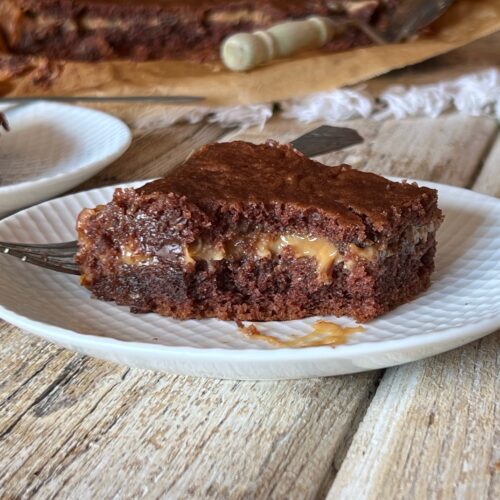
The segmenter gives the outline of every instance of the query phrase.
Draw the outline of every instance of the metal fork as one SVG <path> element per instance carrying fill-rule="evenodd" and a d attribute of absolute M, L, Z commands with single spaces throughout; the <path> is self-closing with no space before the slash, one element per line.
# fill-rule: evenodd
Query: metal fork
<path fill-rule="evenodd" d="M 0 129 L 5 129 L 3 130 L 9 131 L 9 125 L 7 120 L 4 114 L 0 112 Z"/>
<path fill-rule="evenodd" d="M 406 0 L 399 3 L 391 12 L 388 24 L 383 31 L 378 32 L 366 22 L 353 18 L 343 21 L 362 31 L 376 44 L 399 43 L 417 33 L 421 29 L 427 26 L 438 18 L 453 4 L 455 0 Z"/>
<path fill-rule="evenodd" d="M 78 247 L 76 241 L 50 244 L 29 244 L 0 242 L 0 252 L 19 258 L 24 262 L 48 269 L 68 274 L 79 275 L 80 273 L 79 267 L 74 260 Z"/>
<path fill-rule="evenodd" d="M 49 244 L 35 244 L 0 242 L 0 252 L 20 259 L 25 262 L 44 268 L 63 273 L 76 275 L 80 274 L 79 266 L 75 263 L 75 256 L 78 249 L 77 241 Z M 345 148 L 349 146 L 363 142 L 363 138 L 353 129 L 343 127 L 321 126 L 307 133 L 291 142 L 292 146 L 307 156 L 313 156 Z"/>

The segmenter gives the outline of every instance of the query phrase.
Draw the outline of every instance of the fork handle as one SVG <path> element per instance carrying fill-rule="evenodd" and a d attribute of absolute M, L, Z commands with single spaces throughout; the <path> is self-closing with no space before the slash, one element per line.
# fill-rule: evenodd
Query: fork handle
<path fill-rule="evenodd" d="M 333 37 L 342 33 L 347 27 L 343 24 L 338 24 L 326 17 L 312 16 L 305 20 L 285 22 L 274 26 L 264 31 L 257 31 L 253 33 L 240 33 L 231 36 L 224 41 L 221 48 L 221 58 L 227 68 L 234 71 L 243 71 L 251 69 L 259 65 L 277 58 L 290 56 L 301 50 L 319 48 L 329 42 Z"/>

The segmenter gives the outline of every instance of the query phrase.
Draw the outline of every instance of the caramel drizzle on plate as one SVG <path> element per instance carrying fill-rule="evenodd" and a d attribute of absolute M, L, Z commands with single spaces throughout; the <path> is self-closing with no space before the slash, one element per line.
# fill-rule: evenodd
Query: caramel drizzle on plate
<path fill-rule="evenodd" d="M 244 326 L 242 323 L 238 325 L 239 330 L 246 336 L 254 340 L 262 340 L 276 347 L 299 348 L 307 347 L 326 346 L 335 347 L 345 343 L 349 335 L 359 332 L 363 332 L 366 330 L 362 326 L 350 327 L 344 327 L 332 322 L 322 320 L 318 320 L 313 325 L 313 331 L 303 336 L 289 340 L 283 341 L 271 335 L 267 335 L 260 332 L 255 325 Z"/>

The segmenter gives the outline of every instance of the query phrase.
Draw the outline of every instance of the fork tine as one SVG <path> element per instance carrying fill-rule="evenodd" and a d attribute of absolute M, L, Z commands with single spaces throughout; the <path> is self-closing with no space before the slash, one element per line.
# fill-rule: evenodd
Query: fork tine
<path fill-rule="evenodd" d="M 80 275 L 80 271 L 78 266 L 74 263 L 63 263 L 51 261 L 46 261 L 42 259 L 37 259 L 33 257 L 28 257 L 23 261 L 30 264 L 57 272 L 61 272 L 67 274 L 76 275 Z"/>
<path fill-rule="evenodd" d="M 59 258 L 47 256 L 27 254 L 21 251 L 9 249 L 11 250 L 7 254 L 18 258 L 24 262 L 39 266 L 40 267 L 69 274 L 79 275 L 80 273 L 78 265 L 74 262 L 72 258 L 66 257 Z"/>
<path fill-rule="evenodd" d="M 77 241 L 73 241 L 58 243 L 36 244 L 17 243 L 7 242 L 0 241 L 0 246 L 25 250 L 37 249 L 44 250 L 58 250 L 71 249 L 75 250 L 79 247 Z"/>
<path fill-rule="evenodd" d="M 9 245 L 4 246 L 0 242 L 0 253 L 2 252 L 8 254 L 13 251 L 22 252 L 23 254 L 35 256 L 60 257 L 75 257 L 77 250 L 76 248 L 58 249 L 40 249 L 28 247 L 16 247 Z"/>
<path fill-rule="evenodd" d="M 0 242 L 0 252 L 20 259 L 25 262 L 45 268 L 69 274 L 80 275 L 79 266 L 73 261 L 77 250 L 77 243 L 74 241 L 55 244 L 25 244 Z"/>
<path fill-rule="evenodd" d="M 54 243 L 32 244 L 24 243 L 4 242 L 0 242 L 0 244 L 6 245 L 26 247 L 39 248 L 70 248 L 77 247 L 78 243 L 75 239 L 72 241 L 62 242 L 58 243 Z"/>

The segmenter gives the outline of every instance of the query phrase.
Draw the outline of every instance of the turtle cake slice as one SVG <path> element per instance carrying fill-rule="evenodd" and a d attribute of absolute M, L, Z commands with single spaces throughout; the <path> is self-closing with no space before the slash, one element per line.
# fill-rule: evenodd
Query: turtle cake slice
<path fill-rule="evenodd" d="M 306 157 L 290 146 L 270 141 L 259 145 L 237 141 L 204 146 L 166 177 L 149 183 L 137 189 L 117 189 L 109 204 L 83 210 L 78 218 L 79 252 L 76 259 L 81 267 L 82 284 L 97 298 L 129 306 L 134 313 L 153 312 L 182 319 L 211 317 L 252 321 L 287 320 L 316 315 L 348 315 L 359 321 L 370 320 L 412 299 L 429 286 L 436 247 L 436 232 L 442 220 L 435 190 L 405 182 L 393 182 L 375 174 L 356 170 L 346 165 L 327 166 Z"/>

